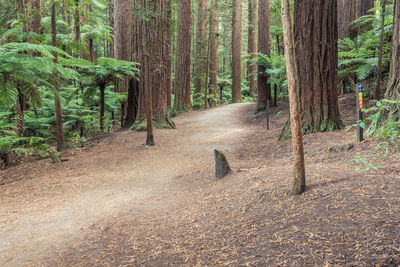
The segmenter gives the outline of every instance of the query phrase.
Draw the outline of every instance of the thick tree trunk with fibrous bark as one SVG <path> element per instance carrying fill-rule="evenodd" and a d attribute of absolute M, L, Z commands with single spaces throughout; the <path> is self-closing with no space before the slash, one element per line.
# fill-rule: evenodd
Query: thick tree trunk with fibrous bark
<path fill-rule="evenodd" d="M 120 0 L 114 2 L 114 55 L 116 59 L 121 60 L 131 61 L 131 44 L 132 32 L 131 34 L 132 26 L 132 6 L 130 0 Z M 127 102 L 121 105 L 121 125 L 126 126 L 130 124 L 134 121 L 134 100 L 130 97 Z M 130 82 L 130 78 L 126 78 L 119 82 L 119 92 L 128 92 L 128 96 L 134 97 L 132 91 L 130 95 L 128 91 L 133 89 L 129 88 Z"/>
<path fill-rule="evenodd" d="M 290 107 L 290 123 L 293 135 L 292 137 L 294 164 L 294 177 L 291 194 L 298 195 L 304 192 L 306 188 L 306 180 L 304 160 L 304 150 L 302 136 L 299 92 L 299 78 L 297 73 L 295 41 L 293 37 L 292 22 L 291 24 L 290 0 L 282 0 L 282 20 L 284 40 L 284 45 L 286 64 L 288 87 Z"/>
<path fill-rule="evenodd" d="M 270 19 L 269 0 L 259 0 L 258 19 L 258 51 L 265 55 L 270 55 Z M 259 64 L 258 69 L 257 86 L 258 90 L 258 94 L 257 111 L 265 110 L 267 101 L 271 99 L 271 86 L 268 82 L 269 77 L 266 72 L 266 68 Z"/>
<path fill-rule="evenodd" d="M 297 69 L 299 80 L 301 105 L 303 134 L 321 131 L 329 131 L 342 128 L 343 124 L 339 113 L 337 81 L 337 9 L 336 0 L 296 0 L 294 8 L 294 38 L 296 46 L 296 55 Z M 285 139 L 290 136 L 290 131 L 286 126 L 280 137 Z"/>
<path fill-rule="evenodd" d="M 254 60 L 257 56 L 257 37 L 256 39 L 257 33 L 257 6 L 258 0 L 248 0 L 248 52 L 250 55 L 250 59 Z M 256 78 L 257 66 L 253 64 L 249 60 L 247 70 L 248 68 L 248 75 L 250 95 L 251 97 L 255 97 L 257 90 L 257 82 Z"/>
<path fill-rule="evenodd" d="M 241 42 L 242 20 L 242 0 L 233 0 L 233 6 L 232 29 L 232 103 L 241 102 L 241 93 Z"/>
<path fill-rule="evenodd" d="M 175 71 L 174 90 L 175 94 L 174 105 L 174 112 L 180 112 L 185 111 L 191 108 L 190 97 L 190 76 L 191 78 L 190 70 L 191 60 L 190 56 L 191 40 L 190 29 L 191 9 L 190 0 L 186 1 L 178 1 L 178 24 L 177 35 L 176 54 Z M 186 96 L 189 95 L 189 98 Z"/>
<path fill-rule="evenodd" d="M 149 87 L 152 91 L 152 117 L 157 128 L 174 128 L 175 126 L 172 120 L 170 120 L 168 112 L 167 99 L 168 87 L 167 89 L 168 63 L 166 52 L 166 43 L 168 39 L 165 34 L 169 27 L 170 19 L 168 12 L 166 1 L 149 0 L 135 1 L 134 6 L 135 14 L 134 19 L 135 23 L 145 23 L 146 27 L 134 27 L 134 46 L 137 53 L 143 56 L 138 60 L 141 64 L 141 78 L 138 84 L 138 107 L 137 116 L 132 129 L 139 130 L 145 130 L 144 122 L 147 114 L 147 107 L 145 97 L 145 81 L 148 80 L 150 84 Z M 144 51 L 148 51 L 149 57 L 148 70 L 144 70 Z M 136 14 L 148 14 L 146 19 L 142 19 L 140 15 Z M 150 31 L 149 35 L 143 31 L 145 28 Z"/>
<path fill-rule="evenodd" d="M 56 128 L 57 146 L 57 150 L 60 151 L 64 148 L 64 137 L 63 132 L 62 113 L 61 104 L 59 99 L 56 94 L 55 96 L 55 100 L 56 122 Z M 57 48 L 57 40 L 56 19 L 56 10 L 54 0 L 53 0 L 51 4 L 51 18 L 52 40 L 52 45 Z M 58 82 L 55 79 L 54 84 L 55 90 L 59 92 L 60 91 Z M 58 64 L 58 55 L 55 51 L 54 56 L 54 63 Z"/>

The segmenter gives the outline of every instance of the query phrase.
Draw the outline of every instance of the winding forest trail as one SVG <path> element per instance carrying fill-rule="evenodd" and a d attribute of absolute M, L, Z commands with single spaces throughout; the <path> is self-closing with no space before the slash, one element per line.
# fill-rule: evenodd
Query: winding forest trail
<path fill-rule="evenodd" d="M 49 165 L 49 160 L 34 161 L 0 171 L 0 266 L 221 266 L 289 266 L 398 266 L 400 262 L 400 170 L 396 156 L 373 159 L 374 164 L 384 167 L 358 173 L 350 160 L 374 150 L 378 141 L 368 139 L 359 144 L 355 142 L 354 131 L 341 130 L 304 136 L 307 183 L 307 191 L 299 197 L 288 197 L 287 193 L 291 185 L 293 161 L 291 141 L 276 141 L 288 115 L 288 104 L 279 102 L 279 108 L 271 108 L 271 130 L 265 130 L 265 114 L 254 116 L 255 104 L 236 104 L 182 114 L 174 119 L 178 130 L 156 130 L 155 135 L 156 147 L 143 146 L 146 133 L 123 131 L 93 141 L 83 149 L 65 151 L 66 162 Z M 225 153 L 234 172 L 223 179 L 215 182 L 213 151 L 216 147 Z M 354 95 L 348 94 L 340 98 L 341 115 L 346 126 L 354 123 Z"/>
<path fill-rule="evenodd" d="M 24 175 L 23 180 L 5 185 L 0 188 L 0 265 L 16 266 L 21 264 L 34 263 L 40 258 L 47 255 L 56 248 L 69 244 L 78 236 L 84 235 L 86 229 L 98 224 L 98 222 L 128 209 L 139 212 L 152 204 L 161 210 L 174 205 L 174 196 L 180 185 L 170 183 L 174 177 L 202 172 L 205 179 L 213 180 L 213 149 L 218 148 L 230 155 L 243 140 L 249 131 L 240 119 L 253 104 L 236 104 L 217 108 L 204 112 L 193 112 L 179 116 L 175 120 L 178 130 L 161 130 L 156 133 L 156 147 L 143 147 L 144 133 L 134 133 L 126 131 L 115 133 L 82 152 L 69 156 L 69 161 L 51 166 L 43 166 L 43 162 L 31 163 L 31 169 L 21 166 L 15 169 L 22 168 L 24 173 L 18 172 L 18 175 Z M 163 201 L 158 201 L 161 194 Z M 13 172 L 13 168 L 6 171 Z"/>

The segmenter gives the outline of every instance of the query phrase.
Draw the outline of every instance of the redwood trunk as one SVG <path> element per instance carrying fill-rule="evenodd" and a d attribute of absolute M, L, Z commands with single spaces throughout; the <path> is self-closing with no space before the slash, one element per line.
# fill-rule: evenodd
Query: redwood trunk
<path fill-rule="evenodd" d="M 56 122 L 56 130 L 57 146 L 57 150 L 60 151 L 63 149 L 64 145 L 63 127 L 62 122 L 62 113 L 61 104 L 59 99 L 57 95 L 55 95 L 55 100 Z M 56 19 L 56 12 L 54 0 L 52 1 L 51 10 L 51 18 L 52 40 L 52 45 L 57 48 L 57 40 Z M 60 92 L 59 85 L 56 79 L 54 81 L 54 85 L 55 89 L 58 93 Z M 54 56 L 54 63 L 58 64 L 58 55 L 55 51 Z"/>
<path fill-rule="evenodd" d="M 195 93 L 194 97 L 195 101 L 198 101 L 202 90 L 202 78 L 206 71 L 205 68 L 207 56 L 207 44 L 208 38 L 207 27 L 208 15 L 207 17 L 208 9 L 208 0 L 198 0 L 197 17 L 196 41 L 195 46 L 195 53 L 194 58 L 195 60 L 193 68 L 194 82 L 193 80 L 194 85 Z"/>
<path fill-rule="evenodd" d="M 217 0 L 211 0 L 211 6 L 210 33 L 210 66 L 209 71 L 210 75 L 209 82 L 210 94 L 214 94 L 214 97 L 217 98 L 217 71 L 218 67 L 217 56 L 217 22 Z"/>
<path fill-rule="evenodd" d="M 258 21 L 258 51 L 263 54 L 269 56 L 270 54 L 270 19 L 269 0 L 259 0 Z M 269 77 L 266 72 L 266 68 L 260 64 L 258 67 L 258 75 L 257 82 L 258 92 L 258 96 L 257 111 L 265 110 L 267 101 L 271 99 L 271 86 L 268 82 Z"/>
<path fill-rule="evenodd" d="M 176 55 L 175 70 L 174 91 L 175 95 L 174 106 L 174 112 L 180 112 L 185 111 L 191 107 L 190 96 L 190 76 L 191 78 L 190 69 L 191 60 L 190 55 L 191 46 L 190 23 L 191 9 L 190 0 L 186 1 L 178 1 L 178 25 L 177 34 Z"/>
<path fill-rule="evenodd" d="M 304 134 L 319 131 L 328 131 L 342 128 L 343 124 L 340 117 L 338 104 L 337 69 L 338 56 L 337 43 L 338 36 L 337 29 L 337 5 L 336 0 L 296 0 L 294 8 L 294 38 L 296 46 L 296 60 L 299 79 L 303 132 Z"/>
<path fill-rule="evenodd" d="M 377 71 L 377 82 L 374 94 L 374 98 L 379 101 L 380 97 L 381 75 L 382 69 L 381 71 L 382 65 L 382 60 L 384 44 L 384 34 L 385 18 L 385 14 L 386 0 L 381 0 L 382 13 L 381 14 L 381 23 L 380 42 L 379 55 Z"/>
<path fill-rule="evenodd" d="M 232 103 L 241 102 L 241 42 L 242 20 L 242 0 L 233 0 L 233 7 L 232 30 Z"/>
<path fill-rule="evenodd" d="M 257 54 L 257 41 L 256 37 L 257 31 L 257 0 L 248 0 L 248 52 L 252 61 L 257 57 L 256 52 Z M 249 60 L 248 65 L 248 75 L 250 95 L 251 97 L 255 97 L 257 90 L 257 83 L 256 78 L 257 66 L 253 64 Z"/>

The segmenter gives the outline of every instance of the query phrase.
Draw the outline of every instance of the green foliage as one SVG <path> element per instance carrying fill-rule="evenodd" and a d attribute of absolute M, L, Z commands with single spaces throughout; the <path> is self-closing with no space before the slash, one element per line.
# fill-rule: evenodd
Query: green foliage
<path fill-rule="evenodd" d="M 360 28 L 360 33 L 355 39 L 346 38 L 338 41 L 338 65 L 339 69 L 338 74 L 338 78 L 343 81 L 352 80 L 355 82 L 359 82 L 371 77 L 377 71 L 379 51 L 381 26 L 381 6 L 374 9 L 376 13 L 373 15 L 369 15 L 361 17 L 354 22 L 354 26 Z M 387 72 L 389 67 L 390 59 L 390 55 L 393 18 L 393 5 L 387 5 L 385 14 L 384 43 L 382 67 L 383 72 Z"/>
<path fill-rule="evenodd" d="M 400 157 L 400 121 L 398 120 L 385 122 L 385 127 L 376 128 L 373 135 L 380 140 L 380 141 L 376 147 L 376 151 L 356 158 L 351 161 L 361 164 L 361 170 L 368 170 L 372 168 L 376 168 L 373 164 L 369 163 L 366 159 L 372 155 L 376 155 L 380 157 L 386 157 L 389 155 L 398 153 L 397 156 Z M 384 99 L 380 101 L 377 101 L 375 105 L 362 111 L 368 116 L 363 120 L 358 122 L 346 128 L 348 130 L 358 126 L 359 124 L 361 128 L 364 128 L 371 123 L 379 123 L 382 113 L 388 113 L 392 109 L 392 105 L 400 105 L 400 101 Z"/>

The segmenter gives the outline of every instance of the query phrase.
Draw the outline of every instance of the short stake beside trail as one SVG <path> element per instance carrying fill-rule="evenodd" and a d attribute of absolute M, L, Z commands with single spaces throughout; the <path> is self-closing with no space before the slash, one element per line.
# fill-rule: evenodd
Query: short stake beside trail
<path fill-rule="evenodd" d="M 362 142 L 363 140 L 363 127 L 360 126 L 361 122 L 363 119 L 363 115 L 362 111 L 364 107 L 363 100 L 363 88 L 362 84 L 359 84 L 358 87 L 358 93 L 356 98 L 357 100 L 357 138 L 358 142 Z"/>
<path fill-rule="evenodd" d="M 267 123 L 267 130 L 268 130 L 270 129 L 269 124 L 269 116 L 270 104 L 270 100 L 267 100 L 266 109 Z"/>

